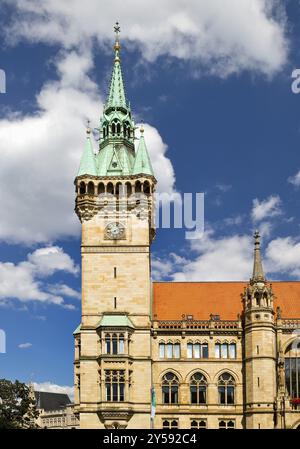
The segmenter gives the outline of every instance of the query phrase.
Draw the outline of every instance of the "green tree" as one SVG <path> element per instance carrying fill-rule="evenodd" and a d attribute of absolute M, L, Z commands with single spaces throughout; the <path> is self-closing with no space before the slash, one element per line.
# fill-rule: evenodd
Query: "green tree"
<path fill-rule="evenodd" d="M 38 417 L 39 413 L 36 408 L 36 403 L 33 392 L 31 390 L 26 384 L 22 383 L 17 380 L 14 382 L 4 379 L 0 379 L 0 429 L 17 428 L 28 428 L 37 427 L 34 420 Z"/>

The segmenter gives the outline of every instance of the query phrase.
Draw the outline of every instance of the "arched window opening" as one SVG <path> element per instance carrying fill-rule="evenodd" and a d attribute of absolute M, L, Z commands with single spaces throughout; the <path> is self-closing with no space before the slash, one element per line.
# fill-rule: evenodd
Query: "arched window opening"
<path fill-rule="evenodd" d="M 202 373 L 195 373 L 192 377 L 190 383 L 190 398 L 191 404 L 206 404 L 207 392 L 207 381 L 205 377 Z"/>
<path fill-rule="evenodd" d="M 108 183 L 107 186 L 107 193 L 113 194 L 114 192 L 114 187 L 112 183 Z"/>
<path fill-rule="evenodd" d="M 178 427 L 178 420 L 172 419 L 174 420 L 166 419 L 164 421 L 163 419 L 162 427 L 165 429 L 177 429 Z"/>
<path fill-rule="evenodd" d="M 174 373 L 168 372 L 170 373 L 166 373 L 163 377 L 162 384 L 162 398 L 163 404 L 178 404 L 178 399 L 179 381 L 177 377 Z"/>
<path fill-rule="evenodd" d="M 80 194 L 85 194 L 86 192 L 86 186 L 84 182 L 82 181 L 80 184 L 80 189 L 79 187 Z"/>
<path fill-rule="evenodd" d="M 119 122 L 118 121 L 116 128 L 117 134 L 120 134 L 121 132 L 121 126 Z"/>
<path fill-rule="evenodd" d="M 234 404 L 235 400 L 235 382 L 233 376 L 228 373 L 224 373 L 219 377 L 218 382 L 218 386 L 219 404 L 224 405 L 229 405 Z"/>
<path fill-rule="evenodd" d="M 141 191 L 141 183 L 140 181 L 136 181 L 135 186 L 135 191 L 136 193 L 140 193 Z"/>
<path fill-rule="evenodd" d="M 261 304 L 260 298 L 260 294 L 259 293 L 255 293 L 256 306 L 258 306 L 258 308 Z"/>
<path fill-rule="evenodd" d="M 150 185 L 148 181 L 145 181 L 144 183 L 143 190 L 146 195 L 150 195 Z"/>
<path fill-rule="evenodd" d="M 300 343 L 297 339 L 289 345 L 285 353 L 285 381 L 287 390 L 289 395 L 291 399 L 300 399 Z"/>
<path fill-rule="evenodd" d="M 113 136 L 114 135 L 116 131 L 116 126 L 114 122 L 113 122 L 111 127 L 112 131 Z"/>
<path fill-rule="evenodd" d="M 104 183 L 99 183 L 98 188 L 98 195 L 106 193 L 105 192 L 105 187 Z"/>
<path fill-rule="evenodd" d="M 127 182 L 126 181 L 125 188 L 125 193 L 127 196 L 127 197 L 131 195 L 132 193 L 132 187 L 131 183 Z"/>
<path fill-rule="evenodd" d="M 95 191 L 94 183 L 90 181 L 88 184 L 88 194 L 93 195 L 94 195 Z"/>

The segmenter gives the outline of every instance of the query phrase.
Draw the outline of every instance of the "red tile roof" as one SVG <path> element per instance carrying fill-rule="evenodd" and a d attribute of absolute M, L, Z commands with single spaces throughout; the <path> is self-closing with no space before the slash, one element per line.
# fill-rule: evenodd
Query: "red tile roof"
<path fill-rule="evenodd" d="M 159 320 L 181 320 L 183 315 L 193 315 L 194 320 L 209 320 L 210 314 L 219 315 L 221 320 L 233 320 L 237 319 L 237 315 L 243 311 L 243 304 L 241 296 L 248 282 L 153 282 L 153 318 Z M 300 318 L 300 281 L 291 282 L 279 281 L 272 282 L 275 297 L 274 310 L 278 306 L 282 309 L 282 318 Z"/>

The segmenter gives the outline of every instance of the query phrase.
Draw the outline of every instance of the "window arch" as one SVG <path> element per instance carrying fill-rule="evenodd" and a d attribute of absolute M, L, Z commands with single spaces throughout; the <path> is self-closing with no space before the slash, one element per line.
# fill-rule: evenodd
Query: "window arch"
<path fill-rule="evenodd" d="M 84 182 L 82 181 L 81 181 L 79 186 L 79 190 L 80 194 L 85 194 L 86 192 L 86 186 Z"/>
<path fill-rule="evenodd" d="M 194 374 L 193 374 L 190 381 L 190 400 L 191 404 L 206 404 L 207 400 L 207 382 L 206 378 L 202 373 L 198 372 Z"/>
<path fill-rule="evenodd" d="M 104 183 L 100 182 L 102 183 L 99 183 L 98 188 L 98 195 L 106 193 L 105 192 L 105 187 Z"/>
<path fill-rule="evenodd" d="M 90 181 L 88 184 L 88 194 L 94 195 L 95 191 L 95 187 L 93 182 Z"/>
<path fill-rule="evenodd" d="M 226 372 L 219 376 L 218 383 L 218 388 L 219 404 L 226 405 L 230 405 L 235 403 L 235 381 L 232 375 Z"/>
<path fill-rule="evenodd" d="M 162 383 L 162 400 L 163 404 L 177 404 L 178 402 L 179 381 L 177 376 L 173 373 L 172 372 L 168 372 L 163 376 Z"/>
<path fill-rule="evenodd" d="M 289 344 L 285 352 L 285 381 L 287 390 L 290 397 L 292 399 L 300 398 L 300 342 L 297 340 Z"/>

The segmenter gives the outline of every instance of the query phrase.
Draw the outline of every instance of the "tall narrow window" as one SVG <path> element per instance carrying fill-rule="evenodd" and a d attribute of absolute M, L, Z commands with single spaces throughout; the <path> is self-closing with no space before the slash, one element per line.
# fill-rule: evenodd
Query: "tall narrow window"
<path fill-rule="evenodd" d="M 291 399 L 298 399 L 300 396 L 300 343 L 295 342 L 290 344 L 287 349 L 285 355 L 285 377 L 286 387 L 289 395 Z"/>
<path fill-rule="evenodd" d="M 201 373 L 195 373 L 192 377 L 190 383 L 190 388 L 191 404 L 206 404 L 206 398 L 207 382 L 205 376 Z"/>
<path fill-rule="evenodd" d="M 105 370 L 105 378 L 106 398 L 107 402 L 124 402 L 125 398 L 124 394 L 125 392 L 125 370 Z"/>
<path fill-rule="evenodd" d="M 113 334 L 112 337 L 112 354 L 118 354 L 118 336 L 115 334 Z"/>
<path fill-rule="evenodd" d="M 178 393 L 179 383 L 178 379 L 176 375 L 170 372 L 166 374 L 165 374 L 163 378 L 162 385 L 162 395 L 163 403 L 166 404 L 177 404 L 178 402 Z"/>
<path fill-rule="evenodd" d="M 180 358 L 180 344 L 176 343 L 175 345 L 174 343 L 174 358 Z"/>
<path fill-rule="evenodd" d="M 124 336 L 125 335 L 121 334 L 119 336 L 119 344 L 118 353 L 120 354 L 124 354 Z"/>
<path fill-rule="evenodd" d="M 235 382 L 233 377 L 228 373 L 223 373 L 219 378 L 218 383 L 219 403 L 223 405 L 227 405 L 234 404 L 235 400 Z"/>
<path fill-rule="evenodd" d="M 193 358 L 193 345 L 192 343 L 188 343 L 187 346 L 187 358 Z"/>
<path fill-rule="evenodd" d="M 114 267 L 114 278 L 118 277 L 117 276 L 117 269 L 118 268 Z"/>
<path fill-rule="evenodd" d="M 229 343 L 229 358 L 234 359 L 232 358 L 236 358 L 236 345 L 235 343 L 231 343 L 230 345 Z"/>
<path fill-rule="evenodd" d="M 114 297 L 114 309 L 118 308 L 117 307 L 117 299 L 118 298 Z"/>
<path fill-rule="evenodd" d="M 165 358 L 165 343 L 160 343 L 159 346 L 159 357 L 161 358 Z"/>
<path fill-rule="evenodd" d="M 218 343 L 216 343 L 215 346 L 215 358 L 220 358 L 221 356 L 221 345 Z"/>

